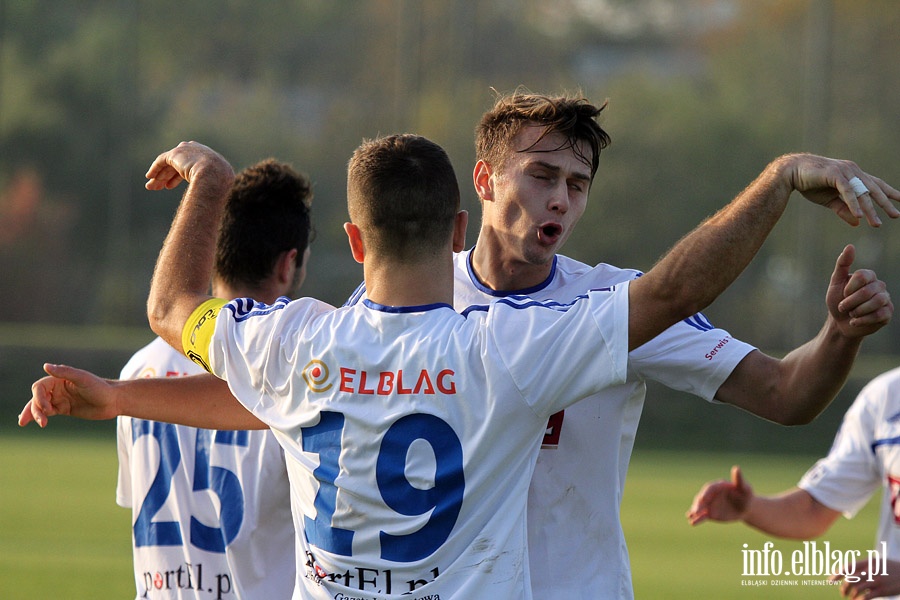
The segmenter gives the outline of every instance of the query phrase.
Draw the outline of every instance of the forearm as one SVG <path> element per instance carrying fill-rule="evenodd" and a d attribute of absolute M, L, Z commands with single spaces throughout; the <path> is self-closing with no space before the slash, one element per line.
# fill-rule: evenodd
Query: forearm
<path fill-rule="evenodd" d="M 266 425 L 250 413 L 231 393 L 226 382 L 212 376 L 199 376 L 176 378 L 145 378 L 110 382 L 119 414 L 139 418 L 210 429 L 236 430 L 253 429 L 265 429 Z"/>
<path fill-rule="evenodd" d="M 228 163 L 218 155 L 208 151 L 190 170 L 190 181 L 158 258 L 152 280 L 147 309 L 151 328 L 174 348 L 181 348 L 181 335 L 184 324 L 194 309 L 209 297 L 208 293 L 214 261 L 216 239 L 227 196 L 234 178 L 233 171 Z"/>
<path fill-rule="evenodd" d="M 744 523 L 764 533 L 782 538 L 795 539 L 812 539 L 824 534 L 841 513 L 830 509 L 818 502 L 806 491 L 796 488 L 775 497 L 754 496 L 750 499 L 747 510 L 742 519 Z"/>
<path fill-rule="evenodd" d="M 779 367 L 781 384 L 776 394 L 778 404 L 782 409 L 786 424 L 803 424 L 811 422 L 831 403 L 846 382 L 862 343 L 863 338 L 849 338 L 841 334 L 830 318 L 815 338 L 791 352 L 782 359 Z"/>
<path fill-rule="evenodd" d="M 845 382 L 863 338 L 849 338 L 840 334 L 830 319 L 816 337 L 779 360 L 757 350 L 747 355 L 732 372 L 716 393 L 717 399 L 779 424 L 792 426 L 810 423 L 830 404 Z"/>
<path fill-rule="evenodd" d="M 790 157 L 782 157 L 774 162 L 749 186 L 729 204 L 685 237 L 646 274 L 631 284 L 630 348 L 634 348 L 647 341 L 675 322 L 698 312 L 707 306 L 739 276 L 753 258 L 784 211 L 792 189 L 787 173 Z"/>

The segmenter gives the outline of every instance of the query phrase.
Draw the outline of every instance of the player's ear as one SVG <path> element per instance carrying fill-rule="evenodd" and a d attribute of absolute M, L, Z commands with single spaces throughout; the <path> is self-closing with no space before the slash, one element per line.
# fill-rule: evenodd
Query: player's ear
<path fill-rule="evenodd" d="M 468 212 L 464 210 L 458 212 L 455 218 L 453 236 L 453 252 L 462 252 L 465 248 L 465 241 L 468 218 Z"/>
<path fill-rule="evenodd" d="M 473 181 L 476 192 L 481 200 L 493 200 L 493 182 L 492 178 L 493 172 L 493 167 L 483 160 L 479 160 L 476 164 L 473 171 Z"/>
<path fill-rule="evenodd" d="M 344 225 L 344 229 L 347 235 L 352 255 L 355 261 L 361 264 L 364 262 L 365 253 L 361 233 L 358 226 L 352 223 L 346 222 Z"/>
<path fill-rule="evenodd" d="M 278 257 L 275 267 L 276 271 L 276 275 L 280 283 L 293 282 L 297 267 L 296 258 L 299 251 L 295 248 L 290 250 L 282 252 Z"/>

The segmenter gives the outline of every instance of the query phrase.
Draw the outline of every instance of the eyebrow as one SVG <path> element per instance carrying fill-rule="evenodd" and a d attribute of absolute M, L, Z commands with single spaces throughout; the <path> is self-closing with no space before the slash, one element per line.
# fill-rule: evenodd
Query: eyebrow
<path fill-rule="evenodd" d="M 562 169 L 558 166 L 545 161 L 539 160 L 535 160 L 528 164 L 539 166 L 558 174 Z M 581 171 L 576 171 L 572 173 L 571 177 L 578 180 L 590 183 L 591 179 L 589 175 Z"/>

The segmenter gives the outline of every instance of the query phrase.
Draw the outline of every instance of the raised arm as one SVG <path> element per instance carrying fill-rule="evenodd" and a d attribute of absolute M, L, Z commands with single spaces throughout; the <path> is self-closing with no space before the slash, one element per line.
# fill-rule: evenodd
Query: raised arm
<path fill-rule="evenodd" d="M 223 157 L 209 148 L 195 142 L 183 142 L 175 148 L 158 156 L 146 174 L 147 179 L 146 188 L 150 190 L 172 189 L 184 179 L 188 185 L 157 261 L 148 301 L 148 316 L 151 328 L 171 346 L 183 352 L 182 331 L 191 314 L 201 304 L 210 298 L 208 292 L 214 261 L 216 239 L 227 196 L 234 179 L 233 169 Z"/>
<path fill-rule="evenodd" d="M 779 537 L 793 539 L 811 539 L 824 534 L 839 516 L 840 512 L 829 508 L 817 501 L 805 490 L 794 488 L 775 496 L 757 496 L 743 477 L 739 466 L 733 466 L 730 480 L 709 481 L 696 495 L 687 516 L 691 525 L 697 525 L 705 521 L 727 522 L 740 521 L 764 533 Z"/>
<path fill-rule="evenodd" d="M 829 208 L 849 224 L 856 226 L 862 216 L 874 228 L 881 225 L 875 206 L 880 207 L 891 219 L 900 215 L 893 202 L 900 201 L 900 193 L 879 179 L 865 173 L 854 163 L 806 154 L 784 155 L 772 162 L 757 179 L 730 203 L 685 237 L 647 273 L 630 284 L 629 348 L 633 349 L 643 344 L 672 324 L 705 308 L 738 277 L 759 249 L 783 212 L 791 193 L 796 190 L 812 202 Z M 865 185 L 866 191 L 857 197 L 858 185 Z"/>
<path fill-rule="evenodd" d="M 170 378 L 143 378 L 119 381 L 103 379 L 86 371 L 67 366 L 46 364 L 43 369 L 49 374 L 32 385 L 32 397 L 19 415 L 18 422 L 21 427 L 35 421 L 41 428 L 46 426 L 50 417 L 64 415 L 87 420 L 102 420 L 126 416 L 212 429 L 242 430 L 247 429 L 265 429 L 266 425 L 251 414 L 234 398 L 225 382 L 211 375 Z"/>
<path fill-rule="evenodd" d="M 873 333 L 888 323 L 892 315 L 893 305 L 884 283 L 870 270 L 849 271 L 855 255 L 854 246 L 847 246 L 838 258 L 826 293 L 827 319 L 817 336 L 781 359 L 774 358 L 757 351 L 750 353 L 735 369 L 715 394 L 718 400 L 737 406 L 756 415 L 784 425 L 804 424 L 811 421 L 827 407 L 845 383 L 864 337 Z"/>

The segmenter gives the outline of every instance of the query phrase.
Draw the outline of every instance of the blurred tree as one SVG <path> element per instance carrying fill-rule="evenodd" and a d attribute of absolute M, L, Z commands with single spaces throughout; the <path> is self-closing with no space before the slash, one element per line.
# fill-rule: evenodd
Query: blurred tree
<path fill-rule="evenodd" d="M 312 175 L 316 188 L 314 213 L 317 235 L 307 290 L 339 304 L 361 277 L 361 270 L 347 257 L 342 230 L 346 160 L 362 138 L 399 130 L 425 134 L 447 147 L 458 171 L 465 206 L 474 212 L 471 242 L 477 227 L 477 202 L 471 189 L 472 132 L 479 115 L 493 102 L 492 88 L 505 92 L 522 85 L 535 91 L 581 90 L 594 101 L 611 100 L 602 120 L 615 141 L 603 155 L 590 209 L 565 252 L 582 259 L 647 268 L 679 235 L 733 196 L 777 153 L 804 149 L 807 55 L 812 0 L 565 0 L 550 4 L 537 0 L 480 0 L 466 4 L 423 0 L 276 0 L 266 3 L 99 0 L 70 4 L 41 0 L 0 1 L 0 210 L 4 232 L 0 240 L 0 295 L 36 299 L 9 307 L 4 320 L 145 324 L 143 306 L 152 266 L 181 191 L 147 195 L 142 176 L 153 157 L 183 139 L 196 139 L 217 148 L 238 168 L 273 155 Z M 828 153 L 850 157 L 889 180 L 900 180 L 891 161 L 898 147 L 890 133 L 897 129 L 899 5 L 889 0 L 833 0 L 827 99 L 833 118 L 823 124 Z M 714 309 L 724 315 L 754 314 L 753 339 L 775 348 L 787 344 L 784 317 L 796 299 L 798 230 L 786 221 L 742 280 Z M 861 248 L 860 264 L 873 265 L 886 280 L 895 268 L 886 260 L 897 243 L 886 232 L 850 231 L 824 216 L 811 283 L 823 285 L 842 243 L 856 240 Z"/>

